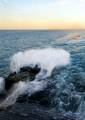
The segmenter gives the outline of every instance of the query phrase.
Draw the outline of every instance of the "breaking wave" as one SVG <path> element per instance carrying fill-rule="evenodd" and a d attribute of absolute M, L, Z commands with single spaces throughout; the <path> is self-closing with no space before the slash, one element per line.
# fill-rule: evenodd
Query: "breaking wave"
<path fill-rule="evenodd" d="M 34 49 L 22 52 L 19 52 L 13 55 L 11 58 L 10 68 L 11 72 L 16 72 L 18 73 L 22 67 L 26 66 L 35 67 L 36 65 L 41 68 L 40 72 L 37 74 L 35 79 L 33 80 L 35 81 L 28 81 L 30 80 L 22 81 L 17 82 L 19 83 L 14 84 L 5 100 L 0 104 L 0 108 L 7 107 L 15 103 L 17 98 L 21 95 L 27 93 L 28 95 L 29 96 L 34 93 L 38 91 L 40 91 L 46 88 L 48 81 L 44 80 L 42 79 L 44 79 L 49 76 L 50 76 L 54 68 L 62 67 L 69 64 L 70 62 L 70 54 L 66 51 L 62 49 L 46 48 L 48 49 Z M 4 79 L 2 78 L 0 78 L 0 90 L 3 90 L 4 88 Z"/>
<path fill-rule="evenodd" d="M 85 35 L 80 33 L 77 33 L 73 32 L 75 33 L 70 33 L 60 38 L 59 40 L 74 40 L 75 41 L 76 40 L 81 41 L 79 40 L 84 40 L 85 39 Z"/>
<path fill-rule="evenodd" d="M 45 89 L 46 85 L 46 82 L 40 81 L 25 82 L 19 81 L 21 82 L 16 83 L 10 91 L 10 92 L 5 100 L 2 100 L 4 101 L 0 104 L 0 108 L 5 108 L 14 104 L 19 96 L 25 94 L 27 94 L 29 96 L 38 91 L 43 91 L 41 90 Z"/>
<path fill-rule="evenodd" d="M 39 74 L 38 73 L 37 78 L 46 77 L 50 76 L 53 69 L 56 67 L 56 68 L 64 66 L 70 63 L 70 54 L 66 51 L 62 49 L 46 48 L 48 49 L 34 49 L 22 52 L 19 52 L 12 56 L 11 61 L 10 68 L 12 72 L 18 72 L 20 69 L 21 68 L 25 66 L 35 67 L 36 65 L 41 68 L 41 70 Z"/>

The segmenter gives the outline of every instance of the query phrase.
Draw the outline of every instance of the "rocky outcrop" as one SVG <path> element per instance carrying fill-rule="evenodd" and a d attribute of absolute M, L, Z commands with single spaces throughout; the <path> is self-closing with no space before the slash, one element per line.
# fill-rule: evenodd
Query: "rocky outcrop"
<path fill-rule="evenodd" d="M 8 109 L 9 107 L 5 110 L 2 111 L 2 108 L 0 114 L 0 119 L 3 120 L 7 119 L 8 120 L 79 120 L 73 116 L 65 115 L 61 114 L 63 113 L 58 113 L 55 108 L 55 111 L 54 108 L 50 107 L 51 105 L 49 99 L 49 92 L 45 90 L 43 91 L 41 91 L 34 94 L 29 97 L 28 95 L 23 95 L 19 97 L 13 106 Z M 26 80 L 33 81 L 38 73 L 39 73 L 41 69 L 37 66 L 33 67 L 35 68 L 27 67 L 25 67 L 21 68 L 19 72 L 18 73 L 14 72 L 16 73 L 10 73 L 6 79 L 5 77 L 5 89 L 7 92 L 8 94 L 8 92 L 14 84 L 20 81 L 24 81 Z"/>
<path fill-rule="evenodd" d="M 5 89 L 8 90 L 16 83 L 20 81 L 24 81 L 27 80 L 31 81 L 35 79 L 36 74 L 38 74 L 39 73 L 41 69 L 36 65 L 34 68 L 33 66 L 33 68 L 28 66 L 26 67 L 21 68 L 19 72 L 18 73 L 14 72 L 15 73 L 10 73 L 6 79 L 5 77 Z"/>

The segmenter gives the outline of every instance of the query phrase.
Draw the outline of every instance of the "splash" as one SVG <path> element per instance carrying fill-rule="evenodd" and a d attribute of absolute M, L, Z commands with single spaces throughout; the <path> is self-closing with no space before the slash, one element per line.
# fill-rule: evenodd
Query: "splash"
<path fill-rule="evenodd" d="M 36 65 L 40 67 L 41 69 L 40 73 L 36 76 L 36 78 L 40 78 L 45 77 L 45 78 L 51 75 L 53 69 L 56 67 L 56 68 L 64 66 L 69 64 L 70 62 L 70 54 L 66 51 L 62 49 L 46 48 L 48 49 L 34 49 L 22 52 L 19 52 L 12 56 L 11 61 L 10 68 L 12 72 L 19 72 L 20 68 L 21 68 L 25 66 L 35 67 Z"/>
<path fill-rule="evenodd" d="M 5 85 L 4 78 L 2 77 L 0 77 L 0 92 L 1 94 L 4 90 Z"/>
<path fill-rule="evenodd" d="M 27 94 L 29 95 L 27 96 L 29 96 L 38 91 L 44 90 L 46 87 L 48 83 L 48 81 L 46 80 L 42 80 L 44 79 L 49 76 L 50 76 L 54 68 L 56 67 L 56 68 L 64 66 L 69 64 L 70 62 L 70 54 L 66 51 L 62 49 L 46 48 L 48 49 L 34 49 L 22 52 L 19 52 L 12 56 L 10 66 L 11 72 L 17 72 L 17 74 L 20 70 L 20 68 L 22 68 L 26 66 L 35 67 L 36 65 L 41 68 L 41 71 L 37 74 L 35 79 L 33 80 L 35 81 L 30 81 L 28 80 L 24 81 L 20 81 L 13 86 L 8 94 L 8 95 L 5 100 L 1 103 L 0 104 L 0 108 L 4 108 L 9 106 L 15 103 L 17 99 L 20 95 Z M 3 82 L 3 78 L 1 78 L 1 82 L 0 86 Z"/>
<path fill-rule="evenodd" d="M 27 94 L 29 96 L 38 91 L 43 91 L 41 90 L 45 89 L 47 83 L 43 81 L 35 81 L 35 80 L 31 82 L 23 82 L 21 81 L 15 84 L 12 89 L 11 89 L 9 94 L 7 98 L 1 103 L 0 104 L 0 108 L 5 108 L 14 104 L 19 96 L 25 94 Z"/>

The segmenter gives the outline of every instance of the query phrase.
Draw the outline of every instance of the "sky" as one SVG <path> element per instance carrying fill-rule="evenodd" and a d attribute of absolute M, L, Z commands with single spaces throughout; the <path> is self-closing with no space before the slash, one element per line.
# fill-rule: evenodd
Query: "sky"
<path fill-rule="evenodd" d="M 85 29 L 85 0 L 0 0 L 0 29 Z"/>

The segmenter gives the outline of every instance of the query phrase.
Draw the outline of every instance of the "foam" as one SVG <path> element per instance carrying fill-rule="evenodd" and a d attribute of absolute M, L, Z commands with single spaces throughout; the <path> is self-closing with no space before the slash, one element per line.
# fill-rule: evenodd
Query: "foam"
<path fill-rule="evenodd" d="M 6 99 L 1 103 L 0 104 L 0 108 L 5 108 L 15 103 L 17 99 L 20 95 L 27 94 L 29 95 L 27 96 L 29 96 L 34 93 L 38 91 L 43 91 L 41 90 L 45 89 L 46 85 L 47 82 L 41 81 L 37 81 L 35 80 L 31 82 L 24 82 L 20 81 L 20 82 L 15 84 L 11 90 L 10 93 Z"/>
<path fill-rule="evenodd" d="M 77 42 L 85 39 L 85 35 L 78 32 L 79 33 L 73 32 L 74 33 L 69 33 L 66 35 L 62 37 L 61 37 L 58 39 L 60 43 L 62 41 L 63 43 L 63 39 L 65 41 L 66 40 L 68 42 L 67 40 L 76 41 L 74 42 L 78 41 Z"/>
<path fill-rule="evenodd" d="M 43 76 L 46 77 L 51 75 L 52 70 L 56 67 L 61 67 L 66 65 L 70 63 L 70 54 L 66 51 L 62 49 L 48 48 L 44 49 L 33 49 L 22 52 L 19 52 L 15 54 L 11 57 L 11 61 L 10 66 L 11 72 L 19 72 L 20 68 L 25 66 L 29 66 L 34 67 L 36 65 L 37 65 L 41 68 L 41 72 L 35 77 L 39 78 Z"/>
<path fill-rule="evenodd" d="M 0 93 L 4 91 L 5 84 L 4 79 L 3 77 L 0 77 Z"/>
<path fill-rule="evenodd" d="M 11 72 L 19 72 L 20 68 L 26 66 L 36 67 L 34 66 L 37 65 L 41 68 L 41 70 L 39 74 L 38 73 L 36 77 L 33 82 L 28 80 L 24 81 L 21 81 L 15 84 L 14 85 L 11 89 L 8 95 L 5 100 L 4 99 L 2 103 L 0 103 L 0 108 L 8 107 L 9 106 L 15 103 L 17 99 L 20 95 L 27 94 L 29 95 L 27 96 L 29 96 L 36 92 L 44 90 L 46 88 L 48 81 L 49 80 L 43 80 L 43 78 L 45 78 L 51 75 L 52 71 L 55 67 L 61 67 L 69 64 L 70 62 L 70 54 L 66 51 L 62 49 L 46 48 L 48 49 L 34 49 L 22 52 L 19 52 L 12 56 L 10 66 Z M 1 89 L 5 87 L 1 87 L 5 84 L 3 84 L 4 82 L 3 78 L 0 78 L 1 82 L 0 90 Z M 1 85 L 2 83 L 3 85 Z"/>

